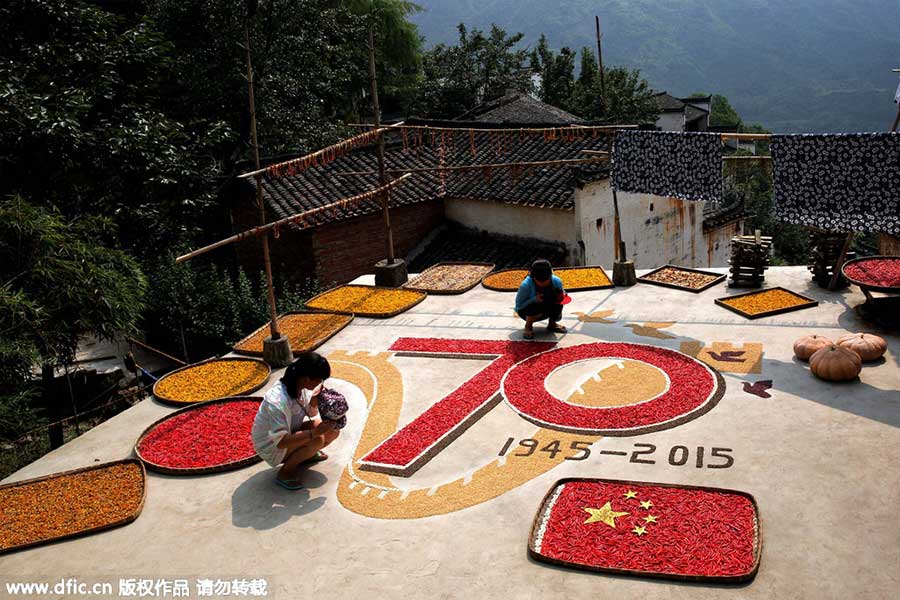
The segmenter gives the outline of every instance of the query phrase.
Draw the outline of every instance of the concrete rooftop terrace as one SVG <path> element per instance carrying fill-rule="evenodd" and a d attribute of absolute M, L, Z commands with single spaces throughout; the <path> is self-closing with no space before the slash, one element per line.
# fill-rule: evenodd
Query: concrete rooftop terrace
<path fill-rule="evenodd" d="M 398 337 L 521 340 L 521 322 L 512 315 L 513 294 L 476 288 L 462 296 L 431 296 L 408 312 L 387 321 L 359 318 L 318 350 L 332 361 L 334 376 L 330 383 L 350 400 L 349 426 L 329 449 L 330 459 L 310 468 L 305 479 L 308 489 L 290 493 L 273 484 L 274 471 L 263 463 L 229 473 L 186 478 L 148 473 L 146 501 L 141 516 L 126 527 L 0 557 L 0 577 L 5 581 L 57 581 L 63 576 L 115 584 L 120 578 L 189 579 L 193 598 L 196 579 L 267 579 L 270 598 L 646 598 L 897 598 L 900 588 L 900 337 L 879 332 L 890 346 L 883 362 L 864 366 L 859 382 L 832 384 L 813 378 L 806 365 L 793 360 L 792 342 L 803 334 L 818 333 L 835 339 L 847 332 L 872 331 L 851 309 L 865 299 L 856 287 L 831 294 L 815 285 L 804 267 L 770 268 L 766 285 L 779 285 L 820 300 L 819 307 L 751 321 L 713 304 L 713 298 L 741 292 L 720 284 L 698 295 L 639 283 L 633 288 L 578 292 L 563 313 L 569 334 L 552 336 L 537 328 L 536 341 L 557 341 L 560 347 L 603 341 L 633 342 L 696 353 L 742 351 L 749 361 L 718 364 L 727 384 L 723 399 L 703 416 L 664 430 L 631 437 L 586 436 L 541 429 L 501 402 L 411 477 L 394 477 L 351 468 L 362 435 L 381 439 L 395 431 L 397 421 L 383 424 L 384 411 L 394 410 L 402 427 L 486 366 L 483 360 L 399 356 L 387 350 Z M 545 565 L 529 558 L 526 549 L 532 521 L 545 492 L 559 479 L 574 476 L 685 484 L 735 489 L 752 494 L 758 503 L 764 541 L 759 571 L 753 582 L 734 585 L 712 585 L 590 573 Z M 175 409 L 147 399 L 9 477 L 9 482 L 128 457 L 142 429 Z M 582 461 L 497 457 L 507 440 L 592 440 L 590 457 Z M 728 468 L 696 468 L 695 457 L 700 448 L 729 448 L 734 463 Z M 749 394 L 742 384 L 771 379 L 770 399 Z M 675 445 L 687 447 L 690 460 L 678 467 L 667 459 Z M 565 378 L 549 378 L 546 386 L 559 397 L 567 394 Z M 629 456 L 653 446 L 653 464 L 631 462 Z"/>

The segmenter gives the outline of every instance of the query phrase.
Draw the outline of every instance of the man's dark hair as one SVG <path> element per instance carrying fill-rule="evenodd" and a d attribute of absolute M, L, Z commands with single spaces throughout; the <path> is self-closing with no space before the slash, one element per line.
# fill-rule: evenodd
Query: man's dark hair
<path fill-rule="evenodd" d="M 530 269 L 530 274 L 534 280 L 543 282 L 550 278 L 552 274 L 552 267 L 549 261 L 544 259 L 540 259 L 533 262 Z"/>
<path fill-rule="evenodd" d="M 296 397 L 298 380 L 302 377 L 325 380 L 329 378 L 331 374 L 331 370 L 329 362 L 324 357 L 317 353 L 313 352 L 307 352 L 299 355 L 294 362 L 287 367 L 281 379 L 291 397 Z"/>

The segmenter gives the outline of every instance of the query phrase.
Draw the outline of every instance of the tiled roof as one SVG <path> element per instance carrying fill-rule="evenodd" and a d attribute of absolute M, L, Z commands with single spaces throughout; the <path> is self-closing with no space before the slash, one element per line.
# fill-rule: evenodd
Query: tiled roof
<path fill-rule="evenodd" d="M 604 179 L 609 174 L 605 166 L 565 167 L 539 167 L 516 174 L 508 168 L 485 171 L 436 173 L 415 173 L 408 181 L 391 192 L 391 205 L 405 205 L 425 201 L 439 196 L 476 199 L 543 208 L 574 210 L 574 192 L 581 181 Z M 321 206 L 377 187 L 377 175 L 341 176 L 337 173 L 376 171 L 378 162 L 373 148 L 363 148 L 322 167 L 315 167 L 297 175 L 263 182 L 263 194 L 268 205 L 279 218 Z M 461 127 L 460 132 L 445 137 L 445 164 L 449 166 L 511 162 L 536 162 L 587 157 L 580 150 L 607 150 L 609 145 L 607 136 L 586 135 L 583 140 L 567 141 L 563 140 L 547 141 L 541 135 L 507 134 L 507 138 L 492 132 L 478 132 L 475 136 L 476 155 L 472 155 L 468 126 L 475 123 L 420 121 L 406 121 L 410 124 Z M 429 136 L 421 148 L 404 147 L 400 134 L 394 133 L 385 154 L 387 170 L 435 167 L 439 165 L 439 134 L 433 147 Z M 322 216 L 320 223 L 373 213 L 380 209 L 374 199 L 333 217 Z M 486 128 L 480 122 L 477 127 Z"/>
<path fill-rule="evenodd" d="M 542 102 L 525 93 L 517 92 L 483 104 L 459 116 L 457 120 L 497 123 L 529 123 L 580 124 L 586 123 L 580 117 L 548 104 Z"/>
<path fill-rule="evenodd" d="M 410 272 L 420 272 L 435 264 L 442 262 L 486 262 L 495 264 L 498 269 L 526 267 L 539 258 L 545 258 L 555 265 L 561 265 L 567 255 L 564 245 L 535 240 L 528 240 L 480 232 L 454 224 L 449 224 L 438 232 L 421 253 L 414 257 L 409 266 Z"/>
<path fill-rule="evenodd" d="M 663 112 L 679 112 L 683 111 L 685 104 L 684 102 L 666 92 L 661 92 L 655 96 L 659 109 Z"/>

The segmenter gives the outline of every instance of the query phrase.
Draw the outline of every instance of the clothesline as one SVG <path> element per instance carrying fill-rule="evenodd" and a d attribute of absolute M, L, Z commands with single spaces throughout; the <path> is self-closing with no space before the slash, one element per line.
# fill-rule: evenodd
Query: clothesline
<path fill-rule="evenodd" d="M 475 171 L 487 169 L 516 168 L 528 169 L 549 166 L 555 166 L 598 163 L 607 161 L 609 156 L 596 156 L 592 158 L 578 159 L 565 159 L 545 161 L 529 162 L 501 163 L 477 164 L 457 166 L 401 169 L 392 169 L 385 172 L 392 174 L 404 173 L 411 174 L 415 173 L 438 172 L 467 171 Z M 333 174 L 339 176 L 365 176 L 378 174 L 378 171 L 358 171 L 356 172 L 341 172 Z"/>
<path fill-rule="evenodd" d="M 247 230 L 176 258 L 176 264 L 187 261 L 214 250 L 252 237 L 256 237 L 266 234 L 271 230 L 275 230 L 277 238 L 280 227 L 309 219 L 319 214 L 335 211 L 362 203 L 404 183 L 412 174 L 406 174 L 392 181 L 387 184 L 360 194 L 340 200 L 318 208 L 312 209 L 263 225 Z M 306 222 L 300 224 L 305 227 Z"/>

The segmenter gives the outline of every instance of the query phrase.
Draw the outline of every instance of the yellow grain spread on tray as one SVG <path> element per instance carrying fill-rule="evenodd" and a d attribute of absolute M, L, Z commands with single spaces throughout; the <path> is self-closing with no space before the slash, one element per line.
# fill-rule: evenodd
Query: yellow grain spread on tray
<path fill-rule="evenodd" d="M 425 296 L 422 292 L 400 289 L 385 289 L 368 286 L 348 285 L 330 290 L 311 300 L 307 306 L 312 308 L 337 312 L 350 312 L 359 314 L 378 315 L 389 315 L 411 307 Z"/>
<path fill-rule="evenodd" d="M 292 351 L 296 354 L 313 350 L 326 339 L 345 326 L 352 320 L 351 316 L 325 313 L 304 313 L 284 315 L 278 319 L 278 329 L 281 334 L 289 339 Z M 237 351 L 261 355 L 263 351 L 263 341 L 271 335 L 269 329 L 266 325 L 250 337 L 233 348 Z"/>
<path fill-rule="evenodd" d="M 768 290 L 758 293 L 733 299 L 723 299 L 722 302 L 745 313 L 753 315 L 775 310 L 809 304 L 808 300 L 789 292 L 775 289 L 777 290 Z"/>
<path fill-rule="evenodd" d="M 605 272 L 600 267 L 586 267 L 582 268 L 562 269 L 553 271 L 562 281 L 565 289 L 569 291 L 577 291 L 578 289 L 609 286 L 611 282 Z M 512 291 L 518 290 L 519 286 L 528 274 L 527 270 L 522 269 L 502 272 L 490 275 L 484 279 L 484 285 L 489 287 Z"/>
<path fill-rule="evenodd" d="M 253 360 L 220 359 L 190 367 L 166 376 L 157 383 L 153 393 L 172 402 L 193 403 L 246 393 L 264 382 L 269 372 L 266 364 Z"/>

